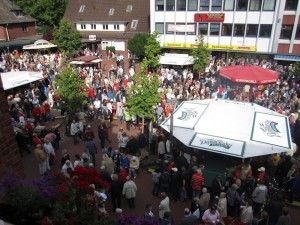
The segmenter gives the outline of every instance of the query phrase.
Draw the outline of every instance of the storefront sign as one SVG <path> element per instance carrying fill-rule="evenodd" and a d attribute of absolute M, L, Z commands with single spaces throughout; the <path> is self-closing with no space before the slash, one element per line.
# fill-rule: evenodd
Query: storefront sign
<path fill-rule="evenodd" d="M 186 24 L 188 25 L 180 24 L 168 24 L 167 27 L 167 31 L 170 32 L 181 32 L 186 33 L 184 32 L 193 33 L 195 32 L 195 24 Z"/>
<path fill-rule="evenodd" d="M 89 40 L 91 41 L 95 41 L 96 39 L 96 35 L 89 35 Z"/>
<path fill-rule="evenodd" d="M 197 22 L 224 22 L 225 14 L 223 13 L 197 13 L 195 14 L 194 15 L 194 21 Z"/>
<path fill-rule="evenodd" d="M 258 49 L 254 46 L 244 46 L 226 45 L 216 45 L 208 44 L 207 47 L 208 49 L 213 50 L 218 50 L 231 51 L 235 51 L 252 52 L 256 52 L 257 50 Z M 163 47 L 183 48 L 196 48 L 197 46 L 197 44 L 183 43 L 171 43 L 165 42 Z"/>

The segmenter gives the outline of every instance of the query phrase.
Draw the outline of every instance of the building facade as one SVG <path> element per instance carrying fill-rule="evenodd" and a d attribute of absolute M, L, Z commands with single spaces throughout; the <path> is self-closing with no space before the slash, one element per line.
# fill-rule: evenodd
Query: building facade
<path fill-rule="evenodd" d="M 13 49 L 18 48 L 22 48 L 23 45 L 30 44 L 41 38 L 41 36 L 37 35 L 36 26 L 36 20 L 30 16 L 25 14 L 22 9 L 8 0 L 0 0 L 0 48 L 3 51 L 9 51 L 9 48 Z"/>
<path fill-rule="evenodd" d="M 173 51 L 191 48 L 195 45 L 198 36 L 203 35 L 204 39 L 211 51 L 247 53 L 268 54 L 295 55 L 300 53 L 300 30 L 298 25 L 299 21 L 300 6 L 298 0 L 151 0 L 150 6 L 151 14 L 151 33 L 155 30 L 161 34 L 160 38 L 161 46 L 167 50 Z"/>
<path fill-rule="evenodd" d="M 128 39 L 132 38 L 137 33 L 149 33 L 150 21 L 149 23 L 150 12 L 149 7 L 150 5 L 149 0 L 129 0 L 131 1 L 117 0 L 113 1 L 109 0 L 69 0 L 64 17 L 73 23 L 75 28 L 81 33 L 83 41 L 85 42 L 92 51 L 98 51 L 106 55 L 106 46 L 115 47 L 116 54 L 122 54 L 125 59 L 129 57 L 127 47 Z"/>

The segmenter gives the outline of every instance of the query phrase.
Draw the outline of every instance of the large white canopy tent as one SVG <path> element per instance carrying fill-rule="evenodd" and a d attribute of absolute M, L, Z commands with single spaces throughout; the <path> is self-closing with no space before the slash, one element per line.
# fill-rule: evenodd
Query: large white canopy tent
<path fill-rule="evenodd" d="M 11 89 L 28 83 L 43 79 L 43 75 L 42 72 L 23 71 L 10 71 L 12 72 L 2 73 L 1 72 L 1 77 L 4 91 L 5 90 Z"/>
<path fill-rule="evenodd" d="M 241 158 L 246 158 L 283 152 L 292 151 L 292 145 L 288 119 L 287 117 L 272 111 L 256 104 L 241 102 L 221 100 L 209 100 L 189 101 L 183 102 L 174 110 L 173 117 L 173 135 L 186 146 Z M 170 133 L 171 115 L 160 125 Z"/>
<path fill-rule="evenodd" d="M 160 57 L 160 64 L 165 65 L 177 65 L 179 66 L 192 65 L 194 61 L 194 57 L 187 54 L 178 54 L 166 53 Z"/>

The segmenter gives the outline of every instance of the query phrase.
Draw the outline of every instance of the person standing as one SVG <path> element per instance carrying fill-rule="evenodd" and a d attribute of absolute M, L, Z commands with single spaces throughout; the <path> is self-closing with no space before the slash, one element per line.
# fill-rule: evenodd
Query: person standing
<path fill-rule="evenodd" d="M 133 177 L 135 179 L 137 175 L 137 172 L 139 168 L 140 162 L 138 157 L 134 156 L 133 155 L 130 161 L 129 168 L 129 177 Z"/>
<path fill-rule="evenodd" d="M 224 218 L 222 217 L 227 217 L 227 203 L 226 194 L 225 192 L 221 192 L 220 195 L 219 200 L 218 198 L 217 208 L 219 212 L 221 217 Z"/>
<path fill-rule="evenodd" d="M 201 169 L 197 169 L 195 174 L 193 175 L 191 180 L 191 184 L 193 191 L 192 198 L 194 199 L 196 197 L 200 197 L 202 187 L 204 184 L 204 179 L 202 175 L 202 171 Z"/>
<path fill-rule="evenodd" d="M 100 145 L 102 149 L 105 147 L 105 131 L 103 126 L 102 125 L 98 125 L 98 136 L 100 141 Z"/>
<path fill-rule="evenodd" d="M 289 225 L 291 224 L 291 220 L 288 209 L 287 207 L 284 207 L 282 211 L 283 212 L 281 216 L 279 218 L 276 224 L 277 225 Z"/>
<path fill-rule="evenodd" d="M 76 126 L 76 122 L 74 119 L 71 124 L 70 131 L 72 137 L 73 135 L 73 141 L 75 146 L 78 142 L 77 138 L 78 136 L 79 129 L 77 125 Z"/>
<path fill-rule="evenodd" d="M 50 166 L 51 165 L 55 164 L 54 163 L 55 152 L 53 147 L 51 143 L 50 144 L 49 140 L 46 140 L 43 146 L 44 148 L 44 150 L 47 156 L 47 169 L 49 170 L 51 169 Z"/>
<path fill-rule="evenodd" d="M 251 196 L 254 204 L 254 215 L 259 215 L 261 210 L 262 205 L 267 195 L 268 191 L 268 190 L 263 180 L 261 180 L 259 185 L 255 188 Z"/>
<path fill-rule="evenodd" d="M 113 207 L 113 211 L 117 210 L 115 209 L 117 208 L 121 208 L 121 199 L 123 187 L 123 183 L 119 180 L 119 178 L 117 174 L 113 174 L 112 177 L 112 181 L 110 187 L 110 193 Z"/>
<path fill-rule="evenodd" d="M 143 134 L 143 133 L 139 131 L 138 134 L 139 150 L 141 154 L 140 159 L 141 157 L 141 160 L 147 157 L 148 157 L 147 144 L 147 140 L 145 134 Z"/>
<path fill-rule="evenodd" d="M 122 193 L 128 201 L 129 208 L 135 208 L 135 200 L 137 191 L 137 187 L 135 183 L 131 180 L 129 176 L 127 176 L 126 179 L 126 181 L 123 187 Z"/>
<path fill-rule="evenodd" d="M 169 198 L 164 191 L 163 193 L 162 191 L 161 195 L 162 201 L 160 203 L 158 208 L 159 212 L 159 219 L 162 220 L 163 220 L 164 216 L 164 215 L 166 212 L 170 212 L 171 211 L 170 209 L 169 202 Z"/>
<path fill-rule="evenodd" d="M 34 151 L 35 152 L 35 156 L 38 162 L 39 168 L 39 172 L 41 176 L 46 175 L 47 173 L 47 156 L 45 152 L 43 151 L 42 146 L 41 144 L 37 144 L 37 145 Z"/>
<path fill-rule="evenodd" d="M 179 198 L 180 186 L 180 180 L 181 180 L 179 172 L 178 174 L 178 169 L 175 167 L 170 170 L 172 170 L 171 175 L 171 186 L 172 200 L 176 202 Z"/>
<path fill-rule="evenodd" d="M 94 139 L 89 138 L 87 142 L 85 147 L 87 148 L 89 153 L 92 157 L 94 166 L 95 166 L 95 162 L 96 156 L 98 149 L 94 141 L 92 140 Z"/>
<path fill-rule="evenodd" d="M 184 210 L 184 216 L 181 222 L 181 225 L 195 225 L 197 221 L 197 217 L 191 213 L 190 209 L 186 208 Z"/>
<path fill-rule="evenodd" d="M 241 215 L 241 222 L 242 222 L 248 225 L 252 224 L 253 216 L 253 212 L 252 205 L 253 203 L 251 199 L 250 199 L 246 201 L 246 206 L 241 206 L 242 210 Z"/>

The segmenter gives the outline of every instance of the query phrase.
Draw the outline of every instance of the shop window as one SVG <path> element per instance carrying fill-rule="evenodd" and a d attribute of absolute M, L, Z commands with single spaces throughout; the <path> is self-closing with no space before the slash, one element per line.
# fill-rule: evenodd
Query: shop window
<path fill-rule="evenodd" d="M 236 3 L 236 11 L 246 11 L 248 6 L 248 0 L 237 0 Z"/>
<path fill-rule="evenodd" d="M 248 10 L 253 11 L 260 11 L 261 9 L 262 0 L 251 0 L 250 3 L 250 9 Z"/>
<path fill-rule="evenodd" d="M 186 11 L 186 0 L 177 0 L 177 11 Z"/>
<path fill-rule="evenodd" d="M 297 10 L 298 0 L 286 0 L 285 10 L 295 11 Z"/>
<path fill-rule="evenodd" d="M 207 35 L 208 33 L 208 23 L 199 23 L 198 26 L 198 35 Z"/>
<path fill-rule="evenodd" d="M 166 11 L 174 11 L 175 9 L 175 0 L 166 0 Z"/>
<path fill-rule="evenodd" d="M 260 26 L 260 30 L 259 37 L 268 38 L 272 37 L 271 36 L 272 29 L 272 25 L 265 25 L 261 24 Z"/>
<path fill-rule="evenodd" d="M 222 31 L 221 35 L 224 36 L 231 36 L 232 34 L 232 24 L 222 24 Z"/>
<path fill-rule="evenodd" d="M 210 26 L 210 35 L 217 36 L 219 35 L 220 31 L 220 24 L 218 23 L 211 23 Z"/>
<path fill-rule="evenodd" d="M 280 39 L 291 39 L 293 27 L 293 25 L 282 25 L 281 33 L 280 35 Z"/>
<path fill-rule="evenodd" d="M 245 29 L 245 25 L 243 24 L 236 24 L 235 23 L 234 28 L 233 36 L 239 37 L 243 37 L 244 35 Z"/>
<path fill-rule="evenodd" d="M 263 10 L 266 11 L 274 11 L 275 9 L 276 0 L 265 0 L 263 6 Z"/>
<path fill-rule="evenodd" d="M 295 34 L 295 39 L 299 40 L 300 38 L 300 25 L 298 25 L 297 27 L 296 36 Z"/>
<path fill-rule="evenodd" d="M 235 0 L 224 0 L 224 5 L 223 10 L 226 11 L 233 11 L 234 10 L 234 6 Z"/>
<path fill-rule="evenodd" d="M 188 11 L 197 11 L 198 9 L 198 0 L 188 0 Z"/>
<path fill-rule="evenodd" d="M 164 11 L 164 0 L 155 0 L 155 7 L 156 11 Z"/>
<path fill-rule="evenodd" d="M 221 11 L 222 7 L 222 0 L 212 0 L 212 4 L 211 9 L 213 11 Z"/>
<path fill-rule="evenodd" d="M 164 23 L 155 23 L 155 30 L 160 34 L 164 34 Z"/>
<path fill-rule="evenodd" d="M 258 31 L 258 25 L 256 24 L 249 24 L 247 25 L 247 29 L 246 36 L 249 37 L 257 37 Z"/>
<path fill-rule="evenodd" d="M 203 11 L 209 11 L 209 0 L 201 0 L 200 3 L 200 9 L 198 10 Z"/>

